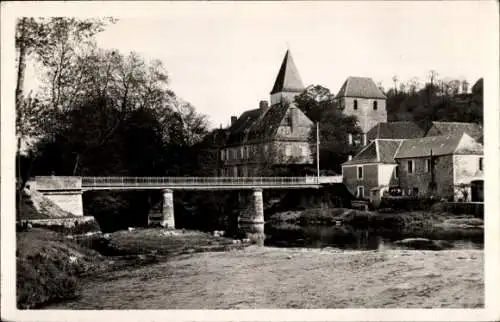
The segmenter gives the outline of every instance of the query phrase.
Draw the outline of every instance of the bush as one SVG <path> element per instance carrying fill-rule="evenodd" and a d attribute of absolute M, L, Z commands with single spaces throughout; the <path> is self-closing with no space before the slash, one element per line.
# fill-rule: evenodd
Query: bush
<path fill-rule="evenodd" d="M 86 249 L 52 231 L 37 228 L 33 228 L 28 232 L 20 232 L 16 234 L 17 243 L 16 262 L 17 268 L 16 272 L 17 306 L 21 309 L 29 309 L 36 308 L 42 305 L 61 300 L 74 298 L 78 296 L 79 288 L 77 277 L 97 268 L 97 264 L 100 258 L 98 254 L 90 249 Z"/>

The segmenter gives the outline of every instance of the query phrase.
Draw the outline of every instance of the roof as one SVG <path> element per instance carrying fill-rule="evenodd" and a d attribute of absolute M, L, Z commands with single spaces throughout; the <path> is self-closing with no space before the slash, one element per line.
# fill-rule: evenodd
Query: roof
<path fill-rule="evenodd" d="M 227 141 L 227 145 L 234 145 L 249 141 L 255 140 L 264 141 L 273 139 L 276 135 L 279 127 L 289 108 L 297 108 L 293 102 L 289 104 L 276 104 L 271 107 L 255 109 L 244 112 L 229 129 L 229 135 Z"/>
<path fill-rule="evenodd" d="M 432 136 L 415 139 L 404 140 L 395 157 L 396 158 L 409 158 L 431 156 L 431 150 L 433 156 L 457 154 L 482 154 L 483 150 L 482 145 L 475 140 L 466 133 L 461 134 L 463 135 L 454 135 Z"/>
<path fill-rule="evenodd" d="M 228 130 L 229 133 L 227 141 L 227 144 L 232 144 L 242 142 L 246 137 L 247 132 L 250 127 L 254 122 L 265 110 L 260 108 L 246 111 L 232 124 Z"/>
<path fill-rule="evenodd" d="M 367 139 L 371 141 L 375 139 L 410 139 L 423 137 L 426 132 L 415 123 L 411 121 L 398 121 L 396 122 L 380 122 L 367 132 Z"/>
<path fill-rule="evenodd" d="M 272 91 L 269 93 L 272 94 L 285 91 L 286 92 L 302 92 L 305 88 L 302 81 L 294 62 L 291 54 L 290 50 L 287 50 L 282 63 L 276 79 Z"/>
<path fill-rule="evenodd" d="M 375 83 L 372 78 L 362 77 L 348 77 L 342 86 L 336 97 L 350 97 L 369 98 L 373 98 L 386 99 L 386 97 L 378 87 Z"/>
<path fill-rule="evenodd" d="M 352 165 L 370 163 L 386 163 L 390 164 L 395 163 L 394 157 L 403 140 L 392 140 L 376 139 L 371 142 L 364 148 L 355 156 L 350 160 L 342 164 L 345 165 Z"/>
<path fill-rule="evenodd" d="M 478 124 L 474 123 L 460 122 L 441 122 L 433 121 L 431 127 L 426 136 L 432 131 L 430 130 L 436 131 L 440 135 L 452 135 L 459 136 L 466 132 L 470 136 L 476 140 L 480 139 L 483 135 L 483 131 L 482 127 Z"/>

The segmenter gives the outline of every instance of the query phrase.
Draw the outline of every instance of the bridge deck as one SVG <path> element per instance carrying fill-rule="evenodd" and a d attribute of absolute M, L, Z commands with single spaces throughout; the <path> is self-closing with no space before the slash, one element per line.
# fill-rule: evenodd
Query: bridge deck
<path fill-rule="evenodd" d="M 318 177 L 82 177 L 82 190 L 119 190 L 142 189 L 157 189 L 166 188 L 177 189 L 202 190 L 215 189 L 219 190 L 238 189 L 267 188 L 281 189 L 302 188 L 319 188 Z"/>
<path fill-rule="evenodd" d="M 43 176 L 37 176 L 34 181 L 30 182 L 37 190 L 49 192 L 54 191 L 121 190 L 167 189 L 166 188 L 181 190 L 221 190 L 262 188 L 271 189 L 290 189 L 319 188 L 322 184 L 343 182 L 341 176 L 319 177 L 312 176 L 298 177 L 83 177 Z"/>

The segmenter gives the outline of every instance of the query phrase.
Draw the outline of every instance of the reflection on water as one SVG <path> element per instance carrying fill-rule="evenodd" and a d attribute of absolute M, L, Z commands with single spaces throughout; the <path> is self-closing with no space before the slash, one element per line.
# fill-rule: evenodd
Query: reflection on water
<path fill-rule="evenodd" d="M 307 226 L 303 227 L 289 224 L 278 225 L 280 226 L 265 225 L 265 245 L 277 247 L 308 247 L 315 248 L 330 247 L 354 250 L 370 250 L 397 249 L 401 247 L 393 243 L 404 238 L 417 237 L 426 238 L 436 240 L 445 239 L 449 241 L 449 248 L 458 249 L 483 249 L 483 235 L 481 231 L 473 231 L 467 234 L 456 235 L 432 231 L 407 231 L 403 232 L 387 231 L 378 231 L 367 229 L 356 229 L 349 225 L 327 226 Z"/>

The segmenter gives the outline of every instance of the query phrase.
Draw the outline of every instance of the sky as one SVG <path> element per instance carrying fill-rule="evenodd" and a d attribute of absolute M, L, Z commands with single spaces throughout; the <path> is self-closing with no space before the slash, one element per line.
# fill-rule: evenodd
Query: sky
<path fill-rule="evenodd" d="M 148 59 L 161 59 L 170 75 L 170 87 L 183 99 L 193 104 L 198 111 L 208 115 L 212 127 L 227 126 L 232 115 L 239 116 L 245 110 L 257 108 L 260 100 L 267 100 L 286 50 L 290 49 L 304 84 L 321 84 L 336 94 L 348 76 L 371 77 L 386 88 L 393 86 L 392 78 L 395 74 L 402 82 L 416 76 L 421 82 L 425 81 L 430 70 L 436 70 L 440 77 L 465 79 L 472 84 L 487 71 L 489 62 L 486 56 L 491 37 L 492 10 L 498 9 L 488 1 L 395 2 L 329 1 L 323 2 L 227 2 L 163 3 L 155 8 L 136 7 L 114 12 L 119 21 L 97 36 L 100 47 L 117 49 L 124 53 L 136 51 Z"/>

